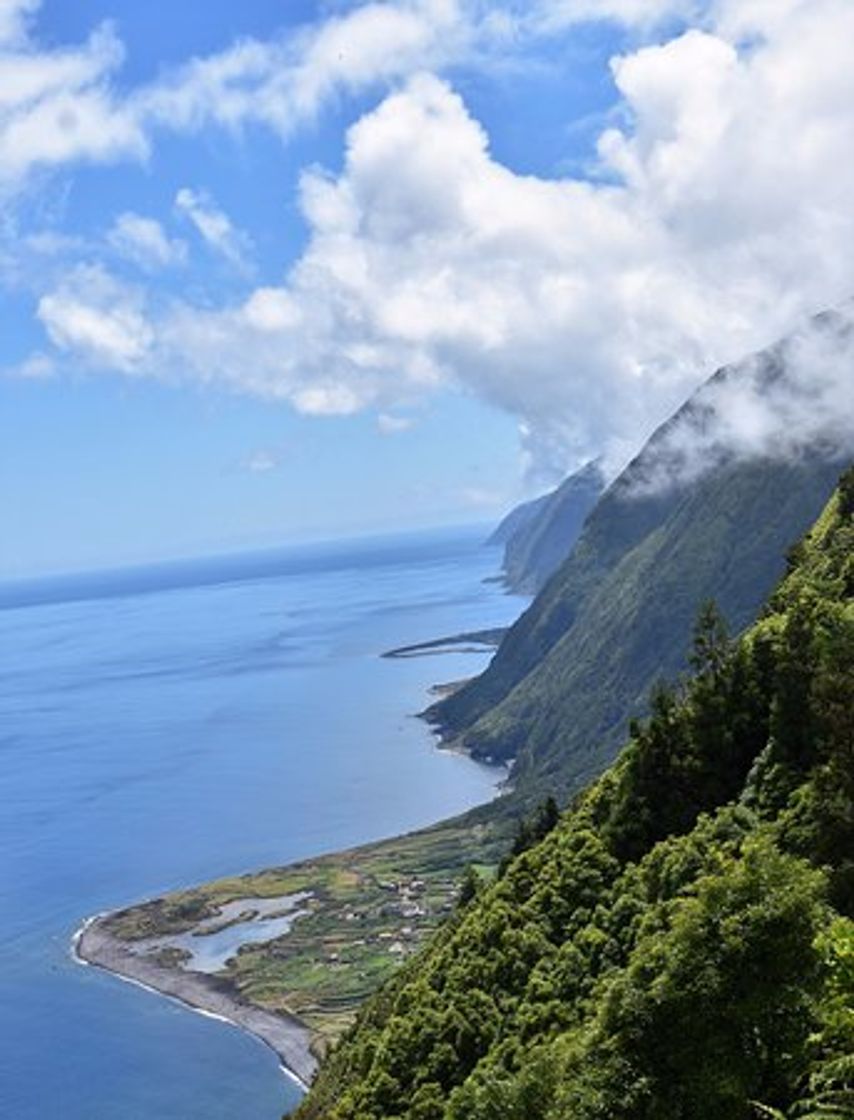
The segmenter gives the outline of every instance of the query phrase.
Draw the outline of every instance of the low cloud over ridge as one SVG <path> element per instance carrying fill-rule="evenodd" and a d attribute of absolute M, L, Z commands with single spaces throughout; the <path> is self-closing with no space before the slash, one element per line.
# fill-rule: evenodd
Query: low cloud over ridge
<path fill-rule="evenodd" d="M 626 478 L 634 493 L 647 494 L 689 484 L 707 472 L 741 459 L 758 458 L 796 460 L 804 456 L 819 456 L 844 463 L 854 452 L 854 300 L 843 307 L 813 317 L 796 331 L 773 346 L 722 369 L 706 382 L 656 435 Z"/>

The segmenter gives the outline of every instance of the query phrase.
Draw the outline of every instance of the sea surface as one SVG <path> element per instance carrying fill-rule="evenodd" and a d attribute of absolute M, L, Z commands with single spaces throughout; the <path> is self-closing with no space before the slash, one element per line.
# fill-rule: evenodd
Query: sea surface
<path fill-rule="evenodd" d="M 427 703 L 429 685 L 474 674 L 488 662 L 487 653 L 457 653 L 393 660 L 378 656 L 388 648 L 510 622 L 525 604 L 484 579 L 497 571 L 498 553 L 482 545 L 483 530 L 458 530 L 329 545 L 0 585 L 0 1117 L 18 1120 L 276 1120 L 299 1099 L 271 1051 L 244 1033 L 71 960 L 68 943 L 84 917 L 178 887 L 361 843 L 432 822 L 492 797 L 501 773 L 438 749 L 426 726 L 412 715 Z"/>

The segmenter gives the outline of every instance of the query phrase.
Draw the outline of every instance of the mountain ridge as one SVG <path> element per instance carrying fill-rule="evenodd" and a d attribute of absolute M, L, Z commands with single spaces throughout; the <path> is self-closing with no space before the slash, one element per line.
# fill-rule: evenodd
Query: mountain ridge
<path fill-rule="evenodd" d="M 643 713 L 646 695 L 657 674 L 674 675 L 685 670 L 693 615 L 702 600 L 715 596 L 735 631 L 751 622 L 772 585 L 784 572 L 786 551 L 819 514 L 840 472 L 845 453 L 819 442 L 791 458 L 725 455 L 716 440 L 714 401 L 721 387 L 742 381 L 778 384 L 785 376 L 786 342 L 715 373 L 653 436 L 599 500 L 588 517 L 573 550 L 506 636 L 486 672 L 428 709 L 427 717 L 445 738 L 482 759 L 513 763 L 513 780 L 518 789 L 548 789 L 565 798 L 610 761 L 625 732 L 628 717 Z M 698 477 L 674 483 L 686 468 L 686 450 L 698 447 L 683 436 L 705 434 L 703 452 L 711 462 Z M 837 318 L 820 319 L 818 330 L 837 329 Z"/>
<path fill-rule="evenodd" d="M 732 644 L 714 607 L 705 606 L 694 629 L 691 682 L 655 691 L 650 718 L 634 725 L 621 758 L 536 842 L 520 851 L 491 884 L 471 880 L 455 914 L 426 949 L 365 1004 L 353 1029 L 323 1067 L 313 1089 L 295 1113 L 297 1120 L 697 1120 L 813 1120 L 854 1115 L 854 724 L 849 700 L 854 688 L 854 471 L 849 470 L 795 556 L 759 620 Z"/>

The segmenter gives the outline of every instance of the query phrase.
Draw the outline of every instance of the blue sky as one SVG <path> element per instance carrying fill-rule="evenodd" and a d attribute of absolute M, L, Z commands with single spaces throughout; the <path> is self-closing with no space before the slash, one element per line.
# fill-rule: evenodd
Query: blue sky
<path fill-rule="evenodd" d="M 200 6 L 107 0 L 0 0 L 0 139 L 0 475 L 6 520 L 0 574 L 10 576 L 283 543 L 313 537 L 488 519 L 596 454 L 615 468 L 715 365 L 771 340 L 804 314 L 852 294 L 852 171 L 840 149 L 851 128 L 850 6 L 839 0 L 781 4 L 631 0 L 479 3 L 462 0 L 381 0 L 368 4 L 220 0 Z"/>

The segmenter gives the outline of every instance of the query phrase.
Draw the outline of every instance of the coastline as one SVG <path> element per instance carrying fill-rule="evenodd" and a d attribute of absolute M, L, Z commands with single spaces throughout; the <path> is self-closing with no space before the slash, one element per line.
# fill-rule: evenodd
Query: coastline
<path fill-rule="evenodd" d="M 228 1024 L 255 1037 L 275 1053 L 283 1073 L 307 1093 L 320 1064 L 325 1038 L 292 1012 L 274 1012 L 243 999 L 233 986 L 215 974 L 165 965 L 133 951 L 133 942 L 111 933 L 108 925 L 120 911 L 104 911 L 85 919 L 70 941 L 70 954 L 77 964 L 102 970 L 119 979 L 177 1003 L 190 1010 Z M 484 648 L 498 647 L 506 627 L 468 632 L 386 651 L 380 657 L 394 659 L 450 652 L 483 652 Z M 414 833 L 406 833 L 342 852 L 336 852 L 279 870 L 283 874 L 308 866 L 336 865 L 364 854 L 387 852 L 431 836 L 441 841 L 443 826 L 454 826 L 454 819 L 440 821 Z M 407 955 L 422 938 L 421 921 L 428 912 L 410 900 L 402 913 L 411 926 L 400 930 L 401 937 L 416 938 L 403 949 L 400 941 L 386 942 L 384 948 Z M 429 710 L 417 714 L 430 725 L 437 749 L 466 756 L 469 752 L 443 735 L 429 718 Z M 413 865 L 402 870 L 404 876 L 413 876 L 412 885 L 421 882 L 417 876 L 433 877 L 432 861 L 415 858 Z M 395 909 L 395 903 L 389 904 L 387 892 L 398 884 L 372 877 L 384 896 L 382 910 Z M 431 686 L 430 693 L 444 695 L 459 688 L 465 680 Z M 442 885 L 449 890 L 441 912 L 453 910 L 456 890 L 453 880 Z M 485 837 L 478 832 L 470 857 L 491 858 L 480 850 Z M 456 843 L 454 857 L 448 859 L 444 874 L 450 874 L 464 845 Z M 276 869 L 265 869 L 239 878 L 276 874 Z M 507 777 L 494 785 L 498 795 L 506 791 Z M 338 952 L 326 961 L 340 967 Z M 381 931 L 378 938 L 391 938 L 391 932 Z M 454 870 L 461 873 L 468 860 Z M 353 918 L 353 913 L 346 913 L 345 922 Z M 363 947 L 366 940 L 360 939 L 356 943 Z"/>
<path fill-rule="evenodd" d="M 229 984 L 213 974 L 162 965 L 127 948 L 134 943 L 112 934 L 105 926 L 121 912 L 107 910 L 86 918 L 71 938 L 69 950 L 73 960 L 82 967 L 95 967 L 123 981 L 179 1004 L 196 1013 L 224 1022 L 255 1037 L 277 1055 L 282 1073 L 307 1093 L 317 1072 L 325 1039 L 293 1013 L 276 1013 L 242 999 Z M 386 838 L 356 848 L 332 852 L 279 869 L 267 868 L 239 876 L 243 881 L 278 873 L 286 874 L 308 867 L 349 865 L 352 857 L 394 851 L 423 837 L 440 838 L 446 826 L 455 824 L 455 818 L 437 821 L 424 829 Z M 430 726 L 437 750 L 468 756 L 469 752 L 451 739 L 443 739 L 438 727 Z M 416 856 L 403 875 L 430 875 Z M 508 791 L 508 768 L 496 767 L 505 771 L 505 778 L 495 782 L 496 797 Z M 464 681 L 432 686 L 436 691 L 453 691 Z M 482 837 L 478 836 L 470 859 L 490 859 L 478 851 Z M 455 871 L 460 875 L 469 862 L 466 858 Z M 407 920 L 418 928 L 420 918 L 411 915 Z M 456 856 L 465 848 L 458 840 L 454 845 Z M 380 888 L 387 899 L 388 882 L 380 882 Z M 153 899 L 136 904 L 132 909 L 157 901 Z M 416 715 L 430 724 L 426 711 Z M 449 897 L 455 898 L 455 886 Z"/>
<path fill-rule="evenodd" d="M 307 1091 L 319 1064 L 311 1050 L 312 1033 L 298 1018 L 274 1013 L 242 1001 L 213 976 L 160 965 L 128 951 L 126 944 L 103 929 L 102 923 L 112 915 L 108 912 L 87 918 L 73 936 L 71 944 L 72 957 L 79 965 L 96 967 L 123 980 L 175 1001 L 196 1012 L 227 1023 L 254 1036 L 275 1052 L 285 1073 Z"/>
<path fill-rule="evenodd" d="M 502 829 L 461 817 L 445 820 L 427 828 L 289 865 L 215 881 L 120 910 L 103 912 L 87 919 L 74 935 L 69 950 L 76 963 L 93 966 L 207 1016 L 218 1018 L 257 1037 L 277 1054 L 284 1073 L 306 1091 L 326 1051 L 351 1024 L 359 1006 L 421 946 L 457 906 L 459 882 L 468 866 L 496 866 L 505 847 Z M 293 895 L 311 889 L 317 904 L 299 920 L 298 931 L 235 956 L 229 979 L 165 964 L 134 951 L 140 938 L 174 932 L 175 910 L 207 912 L 238 898 Z M 242 992 L 275 985 L 283 1011 L 267 1008 Z"/>

